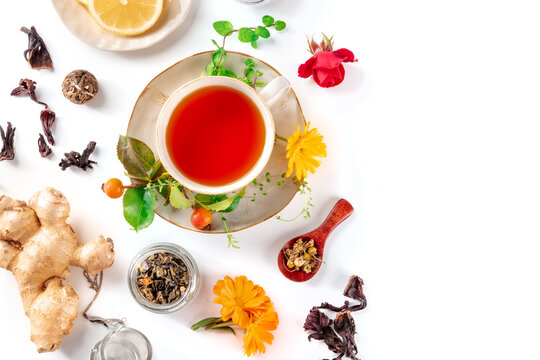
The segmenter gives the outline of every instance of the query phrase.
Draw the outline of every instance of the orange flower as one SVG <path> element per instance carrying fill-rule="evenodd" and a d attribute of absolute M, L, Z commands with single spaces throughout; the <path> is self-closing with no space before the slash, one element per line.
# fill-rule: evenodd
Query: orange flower
<path fill-rule="evenodd" d="M 276 329 L 279 323 L 279 320 L 277 314 L 274 310 L 272 304 L 268 309 L 257 317 L 254 318 L 247 328 L 243 338 L 244 344 L 244 352 L 247 356 L 251 356 L 257 352 L 261 354 L 265 352 L 265 342 L 271 345 L 274 337 L 270 332 Z"/>
<path fill-rule="evenodd" d="M 250 281 L 244 276 L 236 277 L 233 282 L 232 277 L 226 276 L 224 280 L 219 280 L 213 288 L 213 292 L 217 297 L 213 300 L 215 304 L 220 304 L 223 306 L 220 312 L 223 322 L 232 318 L 233 323 L 241 328 L 246 329 L 250 322 L 250 314 L 264 311 L 269 305 L 269 298 L 265 294 L 264 289 Z"/>

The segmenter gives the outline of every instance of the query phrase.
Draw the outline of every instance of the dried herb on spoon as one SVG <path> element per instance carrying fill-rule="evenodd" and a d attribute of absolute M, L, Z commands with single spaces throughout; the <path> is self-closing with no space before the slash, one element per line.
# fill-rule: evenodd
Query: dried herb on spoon
<path fill-rule="evenodd" d="M 0 161 L 7 160 L 13 160 L 15 156 L 14 147 L 13 142 L 14 144 L 14 139 L 15 129 L 9 121 L 5 132 L 1 125 L 0 128 L 0 136 L 2 140 L 3 145 L 0 151 Z"/>
<path fill-rule="evenodd" d="M 20 30 L 28 35 L 28 48 L 24 52 L 24 56 L 26 60 L 32 69 L 52 69 L 53 65 L 52 60 L 45 44 L 41 36 L 37 33 L 36 29 L 33 25 L 30 29 L 23 27 Z"/>
<path fill-rule="evenodd" d="M 330 350 L 338 355 L 334 360 L 342 359 L 344 356 L 354 360 L 359 360 L 356 356 L 358 351 L 354 337 L 356 330 L 354 320 L 351 315 L 351 312 L 362 310 L 366 307 L 367 303 L 362 289 L 363 281 L 360 277 L 354 275 L 350 277 L 343 295 L 360 302 L 358 304 L 350 305 L 349 301 L 345 301 L 344 305 L 340 307 L 335 306 L 325 302 L 318 306 L 313 307 L 307 317 L 304 326 L 305 331 L 312 331 L 307 340 L 314 339 L 324 341 Z M 330 310 L 337 313 L 336 317 L 333 321 L 326 315 L 320 311 L 322 309 Z"/>

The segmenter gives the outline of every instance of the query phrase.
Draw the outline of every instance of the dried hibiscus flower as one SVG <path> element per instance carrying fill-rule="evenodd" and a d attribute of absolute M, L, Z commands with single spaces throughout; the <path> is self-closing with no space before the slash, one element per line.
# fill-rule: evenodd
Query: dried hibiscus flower
<path fill-rule="evenodd" d="M 28 35 L 28 49 L 24 51 L 24 56 L 28 63 L 32 69 L 53 69 L 53 64 L 50 55 L 44 42 L 37 32 L 34 26 L 29 29 L 23 26 L 20 30 Z"/>
<path fill-rule="evenodd" d="M 298 68 L 298 75 L 303 78 L 309 78 L 311 75 L 315 81 L 319 86 L 327 88 L 336 86 L 343 82 L 345 74 L 345 70 L 342 62 L 356 62 L 354 55 L 350 50 L 343 48 L 337 50 L 333 50 L 333 37 L 329 38 L 323 34 L 323 38 L 320 44 L 316 43 L 313 39 L 310 42 L 308 39 L 309 50 L 313 56 Z"/>
<path fill-rule="evenodd" d="M 97 142 L 91 141 L 81 155 L 80 153 L 74 151 L 64 154 L 66 159 L 62 159 L 59 165 L 63 171 L 69 167 L 74 166 L 79 168 L 85 171 L 89 168 L 92 169 L 92 164 L 96 164 L 98 163 L 88 158 L 94 150 Z"/>
<path fill-rule="evenodd" d="M 15 129 L 9 121 L 5 133 L 1 125 L 0 127 L 0 136 L 2 140 L 3 145 L 0 151 L 0 161 L 7 160 L 13 160 L 15 156 L 14 147 L 14 139 Z"/>
<path fill-rule="evenodd" d="M 351 315 L 352 312 L 364 309 L 367 303 L 362 288 L 363 282 L 360 277 L 353 275 L 349 280 L 344 295 L 359 301 L 360 304 L 350 305 L 349 301 L 345 301 L 344 305 L 340 307 L 335 306 L 325 302 L 318 306 L 313 307 L 307 317 L 304 326 L 305 331 L 312 331 L 307 340 L 314 339 L 324 341 L 330 350 L 339 355 L 334 360 L 343 358 L 344 356 L 354 360 L 358 360 L 356 356 L 358 352 L 354 337 L 356 330 L 354 320 Z M 338 312 L 334 321 L 320 311 L 322 309 Z"/>
<path fill-rule="evenodd" d="M 55 121 L 56 117 L 55 118 L 55 113 L 51 110 L 47 108 L 43 110 L 42 110 L 40 115 L 40 119 L 42 124 L 43 130 L 49 144 L 54 145 L 54 137 L 53 137 L 51 128 Z"/>
<path fill-rule="evenodd" d="M 38 147 L 41 157 L 44 158 L 51 154 L 52 150 L 51 149 L 47 144 L 43 135 L 41 134 L 39 134 L 38 143 Z"/>
<path fill-rule="evenodd" d="M 31 100 L 35 101 L 35 102 L 40 104 L 48 108 L 47 104 L 38 100 L 36 94 L 35 95 L 36 86 L 36 82 L 32 80 L 28 79 L 21 79 L 19 83 L 19 86 L 13 89 L 11 93 L 11 96 L 29 96 Z"/>

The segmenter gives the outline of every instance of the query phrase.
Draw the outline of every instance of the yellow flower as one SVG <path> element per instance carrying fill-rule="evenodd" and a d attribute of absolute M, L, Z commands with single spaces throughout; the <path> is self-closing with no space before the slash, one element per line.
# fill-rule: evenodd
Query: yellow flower
<path fill-rule="evenodd" d="M 309 122 L 301 134 L 299 125 L 296 132 L 286 140 L 289 142 L 286 148 L 288 161 L 288 170 L 285 176 L 289 177 L 295 168 L 297 179 L 301 181 L 305 179 L 310 171 L 313 174 L 321 162 L 318 158 L 322 157 L 326 157 L 326 144 L 322 143 L 323 136 L 319 134 L 318 129 L 309 129 L 310 124 Z"/>
<path fill-rule="evenodd" d="M 244 352 L 247 356 L 251 356 L 257 352 L 261 354 L 265 352 L 265 342 L 271 345 L 274 337 L 270 332 L 276 329 L 279 323 L 279 320 L 277 314 L 274 310 L 272 305 L 266 310 L 253 319 L 246 329 L 243 339 L 244 343 Z"/>
<path fill-rule="evenodd" d="M 217 304 L 221 304 L 223 306 L 220 312 L 223 322 L 232 318 L 233 323 L 243 329 L 247 328 L 250 322 L 250 314 L 257 313 L 264 311 L 269 305 L 269 298 L 265 294 L 264 289 L 250 281 L 244 276 L 237 277 L 233 280 L 230 276 L 226 276 L 224 280 L 219 280 L 214 287 L 213 291 L 216 296 L 213 301 Z"/>

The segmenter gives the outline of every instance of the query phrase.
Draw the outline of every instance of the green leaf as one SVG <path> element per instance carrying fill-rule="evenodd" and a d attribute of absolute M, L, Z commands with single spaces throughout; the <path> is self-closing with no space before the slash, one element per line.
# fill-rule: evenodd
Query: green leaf
<path fill-rule="evenodd" d="M 243 197 L 244 196 L 235 196 L 232 203 L 231 204 L 227 209 L 221 211 L 222 213 L 226 213 L 234 211 L 238 206 L 240 201 Z"/>
<path fill-rule="evenodd" d="M 256 81 L 256 83 L 255 83 L 257 87 L 261 87 L 261 88 L 266 86 L 267 84 L 266 82 L 262 81 Z"/>
<path fill-rule="evenodd" d="M 212 57 L 212 62 L 215 68 L 221 68 L 225 62 L 227 54 L 223 48 L 220 48 L 213 52 Z"/>
<path fill-rule="evenodd" d="M 264 15 L 266 16 L 263 16 L 262 21 L 265 26 L 270 26 L 274 24 L 274 18 L 268 15 Z"/>
<path fill-rule="evenodd" d="M 253 79 L 252 78 L 255 74 L 255 70 L 252 68 L 247 68 L 245 72 L 245 78 L 249 80 Z"/>
<path fill-rule="evenodd" d="M 257 41 L 252 41 L 251 44 L 252 48 L 257 49 L 258 45 L 257 47 Z"/>
<path fill-rule="evenodd" d="M 211 40 L 214 45 L 219 48 L 220 48 L 220 47 L 217 42 L 213 39 Z"/>
<path fill-rule="evenodd" d="M 150 180 L 150 174 L 155 163 L 155 158 L 151 149 L 143 142 L 131 137 L 120 135 L 117 147 L 117 154 L 118 158 L 122 163 L 129 176 L 133 175 L 135 177 L 139 179 L 146 179 Z"/>
<path fill-rule="evenodd" d="M 193 205 L 193 200 L 191 200 L 187 199 L 179 187 L 172 187 L 170 193 L 169 199 L 172 206 L 179 209 L 186 209 Z"/>
<path fill-rule="evenodd" d="M 220 212 L 228 210 L 231 206 L 237 197 L 242 198 L 245 193 L 245 187 L 241 192 L 236 195 L 234 195 L 219 202 L 210 205 L 206 205 L 206 209 L 212 211 L 216 212 Z"/>
<path fill-rule="evenodd" d="M 278 21 L 275 22 L 275 28 L 277 31 L 281 31 L 285 29 L 286 27 L 286 23 L 283 21 L 278 20 Z"/>
<path fill-rule="evenodd" d="M 204 319 L 196 323 L 191 326 L 191 329 L 195 331 L 202 327 L 204 327 L 208 325 L 217 323 L 220 319 L 221 321 L 221 317 L 210 317 L 205 319 Z"/>
<path fill-rule="evenodd" d="M 153 189 L 147 189 L 139 187 L 127 189 L 123 197 L 123 209 L 125 219 L 133 228 L 137 232 L 149 226 L 153 222 L 154 214 L 155 197 Z"/>
<path fill-rule="evenodd" d="M 197 194 L 195 197 L 199 202 L 205 205 L 209 205 L 212 204 L 217 203 L 226 199 L 227 199 L 227 195 L 213 195 L 201 194 Z"/>
<path fill-rule="evenodd" d="M 255 33 L 259 36 L 263 38 L 268 38 L 270 37 L 270 33 L 268 29 L 264 27 L 260 26 L 259 26 L 255 29 Z"/>
<path fill-rule="evenodd" d="M 150 172 L 150 179 L 153 181 L 159 178 L 165 171 L 165 169 L 160 160 L 157 160 L 154 164 Z"/>
<path fill-rule="evenodd" d="M 245 61 L 246 68 L 247 67 L 256 67 L 257 65 L 257 64 L 253 59 L 249 58 L 248 57 Z"/>
<path fill-rule="evenodd" d="M 213 330 L 224 331 L 232 333 L 233 335 L 237 335 L 236 334 L 234 330 L 234 329 L 229 326 L 225 326 L 227 327 L 207 328 L 204 329 L 206 330 Z"/>
<path fill-rule="evenodd" d="M 227 36 L 234 29 L 232 23 L 228 21 L 218 21 L 213 23 L 213 26 L 217 33 L 223 36 Z"/>
<path fill-rule="evenodd" d="M 220 68 L 217 74 L 217 75 L 221 76 L 225 76 L 235 78 L 237 78 L 237 74 L 232 71 L 222 68 Z"/>
<path fill-rule="evenodd" d="M 238 33 L 238 37 L 241 42 L 252 42 L 257 40 L 258 39 L 258 35 L 251 29 L 246 27 L 241 27 L 243 28 L 240 28 Z"/>
<path fill-rule="evenodd" d="M 212 73 L 216 70 L 215 69 L 213 62 L 210 63 L 206 66 L 205 71 L 208 76 L 210 76 L 215 75 Z"/>

